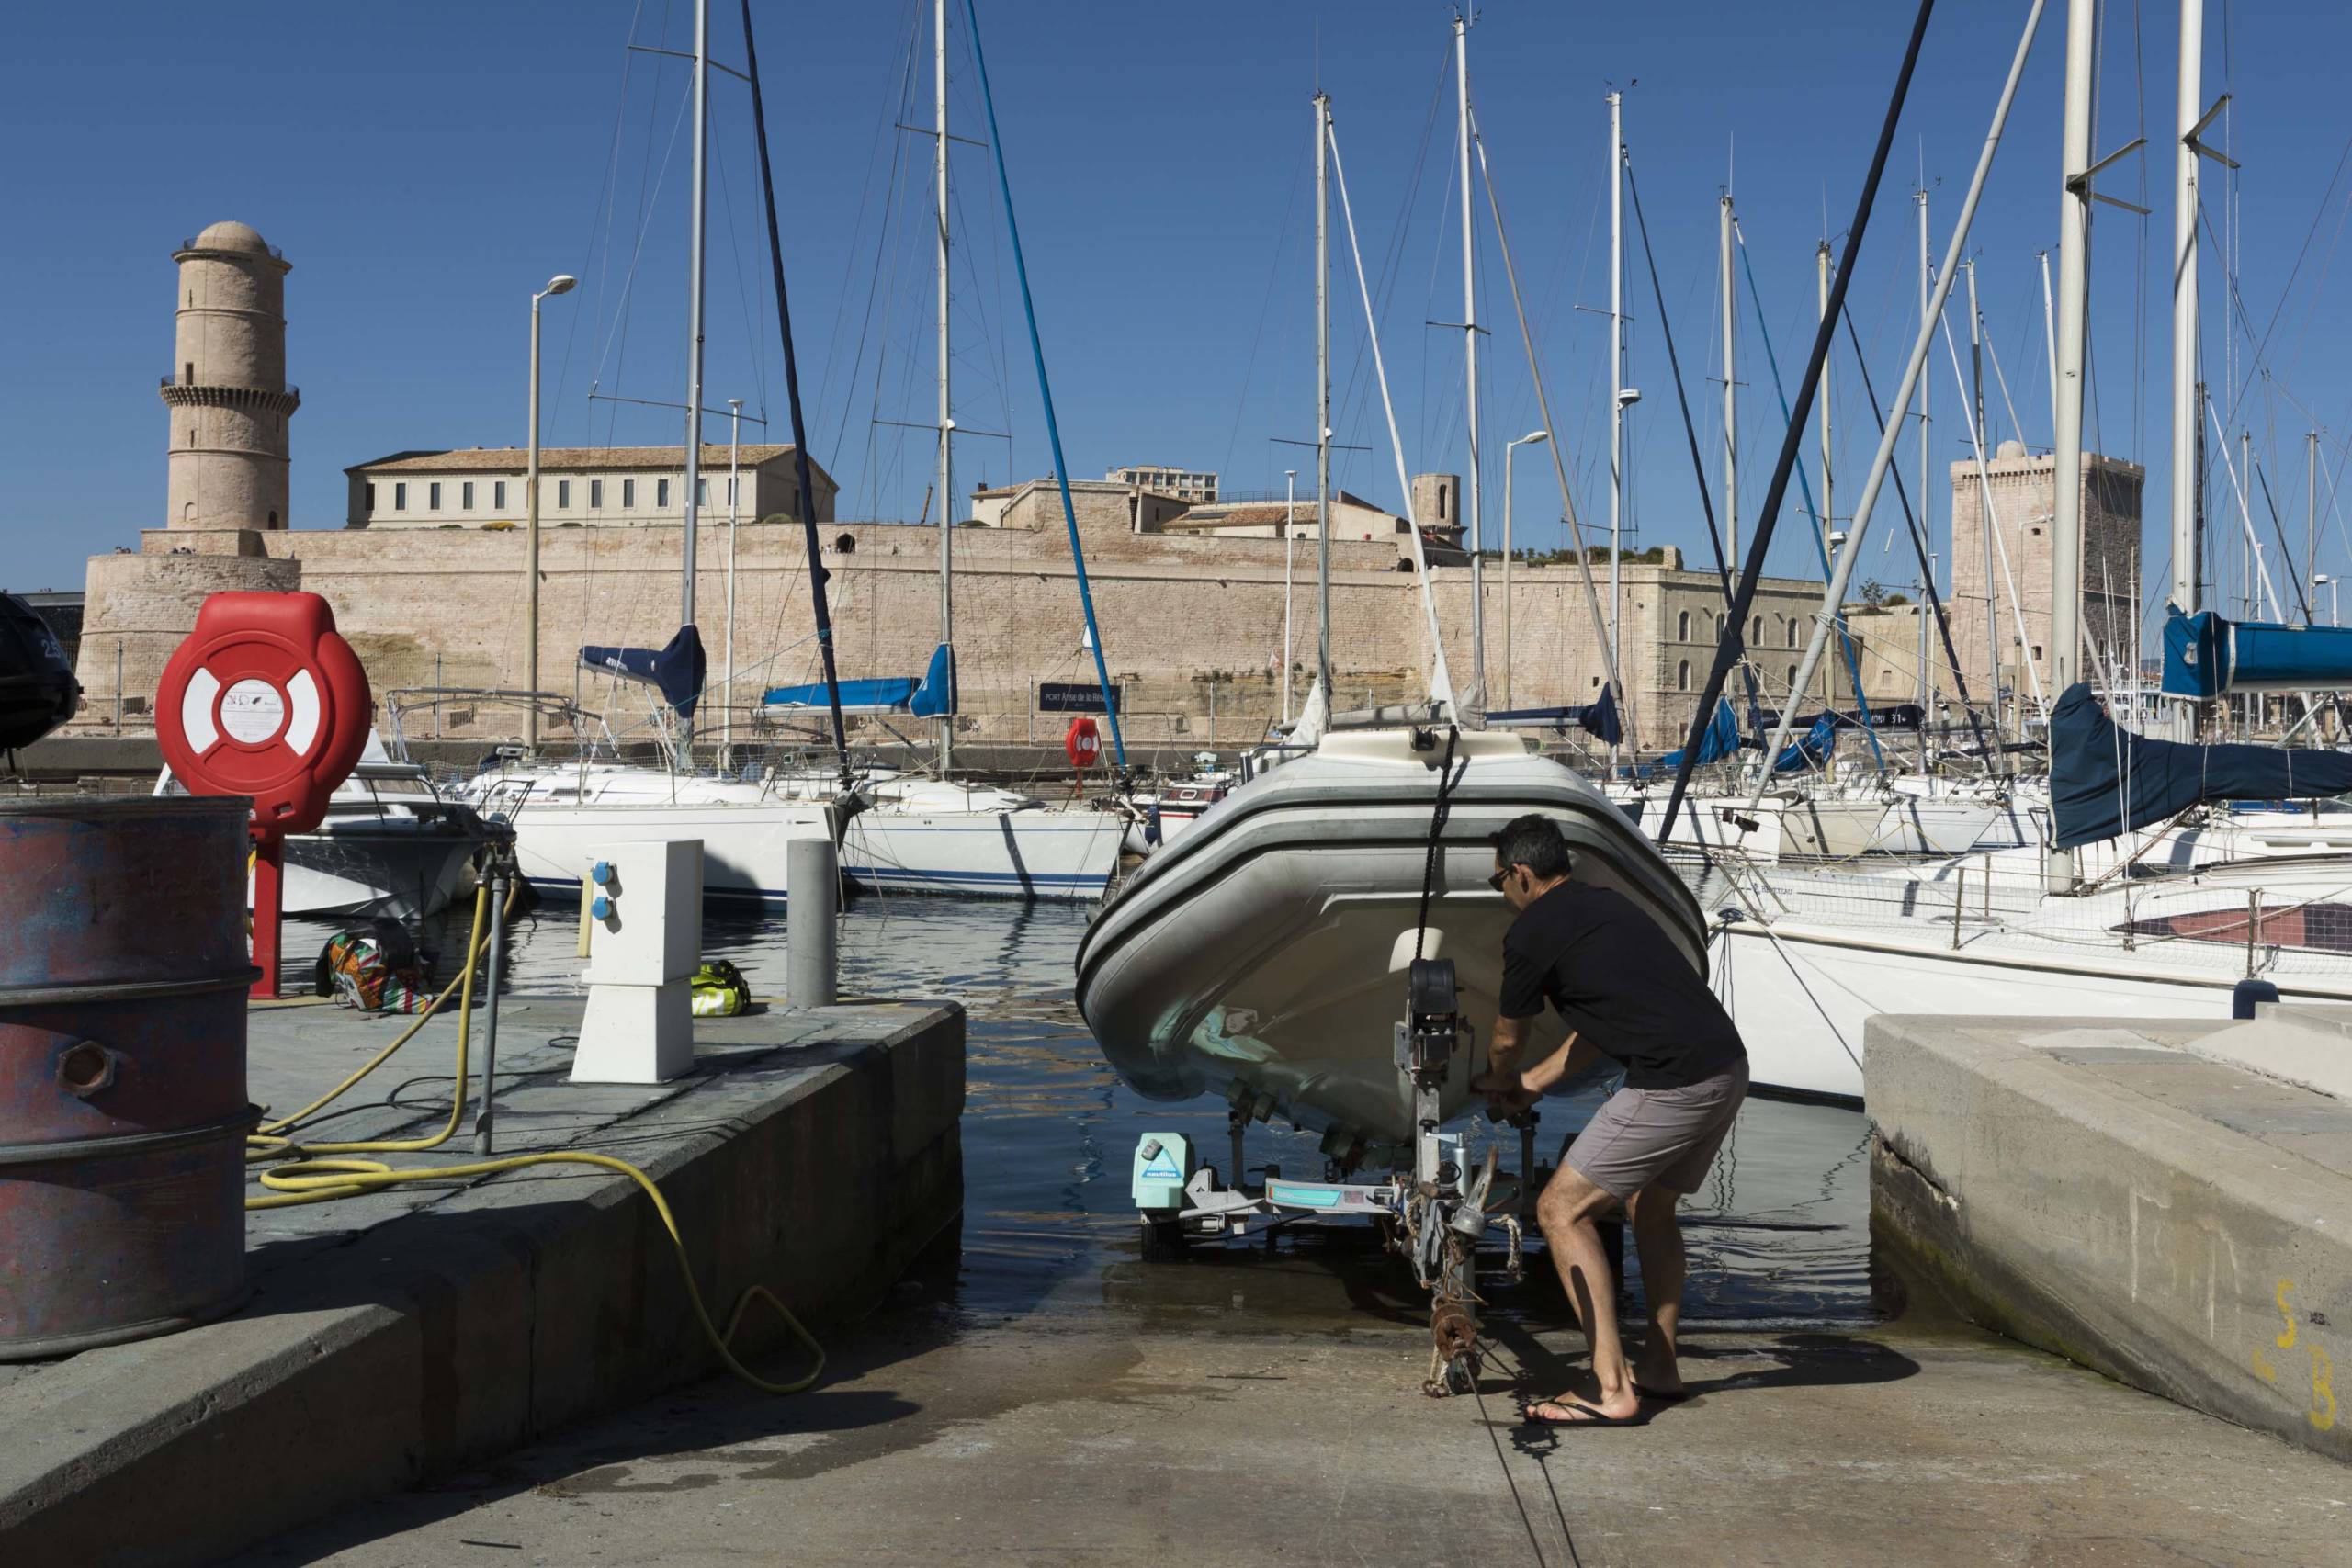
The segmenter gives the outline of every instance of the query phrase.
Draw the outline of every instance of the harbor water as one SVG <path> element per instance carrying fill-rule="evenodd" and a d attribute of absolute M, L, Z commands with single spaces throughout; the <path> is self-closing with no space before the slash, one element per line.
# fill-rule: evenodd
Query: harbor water
<path fill-rule="evenodd" d="M 1404 1311 L 1411 1280 L 1364 1226 L 1286 1225 L 1261 1238 L 1196 1247 L 1176 1262 L 1144 1264 L 1128 1188 L 1132 1153 L 1143 1132 L 1181 1132 L 1221 1172 L 1229 1160 L 1223 1102 L 1158 1103 L 1136 1095 L 1103 1061 L 1072 1000 L 1074 954 L 1091 910 L 1070 905 L 869 896 L 854 899 L 840 917 L 841 995 L 958 1001 L 968 1012 L 967 1101 L 963 1131 L 966 1212 L 950 1289 L 957 1309 L 989 1321 L 1039 1308 L 1081 1310 L 1108 1303 L 1144 1314 L 1178 1312 L 1193 1326 L 1204 1316 L 1329 1318 L 1336 1325 L 1371 1295 Z M 1859 1111 L 1752 1099 L 1703 1190 L 1686 1203 L 1690 1276 L 1685 1319 L 1770 1329 L 1870 1318 L 1867 1128 Z M 572 908 L 550 904 L 512 929 L 506 989 L 519 994 L 582 990 Z M 785 912 L 713 908 L 704 915 L 704 955 L 736 963 L 758 997 L 781 995 L 785 981 Z M 1250 1128 L 1245 1155 L 1253 1171 L 1269 1162 L 1297 1177 L 1323 1174 L 1317 1138 L 1274 1122 Z M 336 924 L 289 920 L 285 949 L 288 976 L 303 976 Z M 1544 1158 L 1589 1115 L 1590 1099 L 1545 1101 L 1541 1129 Z M 424 942 L 447 956 L 463 950 L 469 905 L 428 924 Z M 1549 1320 L 1563 1305 L 1538 1269 L 1526 1307 Z M 1500 1127 L 1502 1169 L 1517 1168 L 1518 1135 Z M 1506 1298 L 1493 1303 L 1506 1316 L 1520 1303 Z"/>

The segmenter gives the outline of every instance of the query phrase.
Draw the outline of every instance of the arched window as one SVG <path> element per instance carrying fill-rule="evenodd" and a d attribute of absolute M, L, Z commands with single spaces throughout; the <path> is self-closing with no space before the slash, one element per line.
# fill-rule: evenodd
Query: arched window
<path fill-rule="evenodd" d="M 1797 647 L 1797 638 L 1798 624 L 1796 618 L 1792 616 L 1789 620 L 1786 626 L 1786 647 L 1792 649 Z"/>
<path fill-rule="evenodd" d="M 193 362 L 184 362 L 184 384 L 193 385 L 195 381 L 194 367 Z"/>
<path fill-rule="evenodd" d="M 1686 610 L 1679 614 L 1678 621 L 1678 640 L 1686 641 L 1690 640 L 1690 614 Z"/>
<path fill-rule="evenodd" d="M 1792 664 L 1788 667 L 1787 682 L 1793 694 L 1797 678 L 1797 666 Z"/>
<path fill-rule="evenodd" d="M 1752 642 L 1760 644 L 1764 637 L 1764 619 L 1760 615 L 1753 619 L 1753 628 L 1751 637 Z"/>
<path fill-rule="evenodd" d="M 268 511 L 266 526 L 270 528 L 277 528 L 278 525 L 278 514 L 276 510 Z"/>
<path fill-rule="evenodd" d="M 1690 662 L 1686 660 L 1679 661 L 1678 669 L 1678 690 L 1685 692 L 1690 690 Z"/>

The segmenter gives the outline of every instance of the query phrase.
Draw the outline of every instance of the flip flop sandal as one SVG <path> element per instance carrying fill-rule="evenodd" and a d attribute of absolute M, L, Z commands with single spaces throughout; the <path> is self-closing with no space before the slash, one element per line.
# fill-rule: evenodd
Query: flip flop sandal
<path fill-rule="evenodd" d="M 1649 1418 L 1645 1411 L 1627 1417 L 1611 1416 L 1582 1402 L 1562 1398 L 1523 1401 L 1519 1409 L 1523 1424 L 1548 1428 L 1584 1427 L 1628 1427 L 1645 1426 Z M 1580 1413 L 1566 1420 L 1540 1416 L 1537 1412 L 1546 1408 Z"/>

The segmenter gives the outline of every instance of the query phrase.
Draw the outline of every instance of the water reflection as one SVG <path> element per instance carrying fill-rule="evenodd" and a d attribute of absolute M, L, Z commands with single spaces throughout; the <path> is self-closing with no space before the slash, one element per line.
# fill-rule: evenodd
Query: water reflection
<path fill-rule="evenodd" d="M 1400 1321 L 1426 1319 L 1404 1269 L 1364 1228 L 1292 1225 L 1257 1241 L 1204 1247 L 1175 1262 L 1143 1261 L 1127 1190 L 1132 1152 L 1142 1133 L 1181 1133 L 1220 1168 L 1227 1162 L 1225 1107 L 1215 1100 L 1170 1105 L 1143 1100 L 1115 1077 L 1094 1045 L 1072 1003 L 1073 964 L 1087 908 L 899 896 L 860 899 L 842 915 L 839 936 L 842 994 L 957 1000 L 968 1012 L 967 1101 L 963 1134 L 967 1204 L 954 1296 L 962 1310 L 986 1318 L 1037 1311 L 1120 1311 L 1136 1316 L 1258 1328 L 1269 1318 L 1341 1328 L 1370 1314 Z M 1753 1100 L 1746 1108 L 1706 1188 L 1688 1203 L 1690 1278 L 1685 1319 L 1765 1328 L 1868 1317 L 1868 1193 L 1863 1117 L 1850 1111 Z M 554 906 L 514 928 L 508 966 L 516 991 L 582 989 L 574 911 Z M 705 917 L 704 953 L 739 964 L 758 996 L 780 993 L 785 980 L 784 918 L 715 909 Z M 1324 1169 L 1316 1136 L 1262 1124 L 1250 1131 L 1247 1160 L 1311 1178 Z M 1544 1269 L 1523 1290 L 1498 1294 L 1496 1310 L 1556 1321 L 1565 1309 Z M 301 974 L 334 926 L 288 921 L 288 970 Z M 424 934 L 450 954 L 463 948 L 466 915 L 452 913 Z M 1546 1106 L 1544 1156 L 1582 1118 L 1567 1106 Z M 1504 1168 L 1516 1168 L 1517 1137 L 1501 1149 Z"/>

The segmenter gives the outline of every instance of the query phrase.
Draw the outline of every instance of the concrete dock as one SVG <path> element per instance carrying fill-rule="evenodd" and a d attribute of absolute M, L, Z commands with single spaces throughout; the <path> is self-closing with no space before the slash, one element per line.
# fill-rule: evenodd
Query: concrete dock
<path fill-rule="evenodd" d="M 1938 1281 L 1977 1322 L 2134 1385 L 2341 1460 L 2352 1459 L 2352 1009 L 2278 1009 L 2251 1022 L 1878 1017 L 1869 1024 L 1868 1110 L 1873 1124 L 1873 1236 Z M 2336 1561 L 2352 1560 L 2350 1535 L 2338 1540 Z"/>
<path fill-rule="evenodd" d="M 470 1181 L 435 1182 L 247 1216 L 252 1300 L 232 1318 L 176 1335 L 0 1371 L 0 1563 L 17 1564 L 203 1563 L 304 1521 L 486 1460 L 559 1427 L 708 1372 L 716 1363 L 687 1307 L 673 1250 L 635 1183 L 611 1171 L 552 1166 Z M 509 997 L 500 1006 L 498 1154 L 586 1149 L 627 1159 L 656 1178 L 675 1211 L 704 1297 L 719 1316 L 748 1285 L 768 1284 L 820 1337 L 867 1310 L 960 1209 L 965 1016 L 954 1006 L 854 1005 L 697 1021 L 695 1072 L 663 1086 L 572 1086 L 566 1081 L 582 998 Z M 252 1093 L 287 1111 L 322 1093 L 413 1021 L 363 1017 L 324 1004 L 257 1007 L 251 1016 Z M 416 1138 L 447 1122 L 456 1024 L 441 1019 L 306 1133 L 314 1139 Z M 808 1357 L 756 1308 L 738 1343 L 775 1378 L 796 1375 Z M 458 1137 L 434 1151 L 379 1156 L 402 1168 L 474 1159 L 470 1110 Z"/>
<path fill-rule="evenodd" d="M 1498 1302 L 1498 1342 L 1479 1398 L 1430 1401 L 1413 1392 L 1427 1360 L 1426 1311 L 1397 1288 L 1397 1266 L 1358 1231 L 1355 1243 L 1146 1264 L 1132 1257 L 1018 1314 L 970 1310 L 953 1302 L 953 1258 L 904 1285 L 890 1309 L 842 1346 L 824 1387 L 797 1400 L 772 1401 L 715 1380 L 441 1484 L 337 1517 L 236 1560 L 250 1568 L 440 1568 L 448 1563 L 702 1568 L 745 1563 L 1038 1562 L 1626 1564 L 1995 1565 L 2343 1562 L 2352 1532 L 2352 1485 L 2339 1465 L 1920 1309 L 1897 1324 L 1803 1328 L 1711 1325 L 1690 1335 L 1683 1369 L 1694 1396 L 1638 1429 L 1532 1433 L 1517 1427 L 1510 1396 L 1515 1379 L 1547 1392 L 1574 1383 L 1583 1355 L 1555 1292 L 1533 1287 Z"/>

